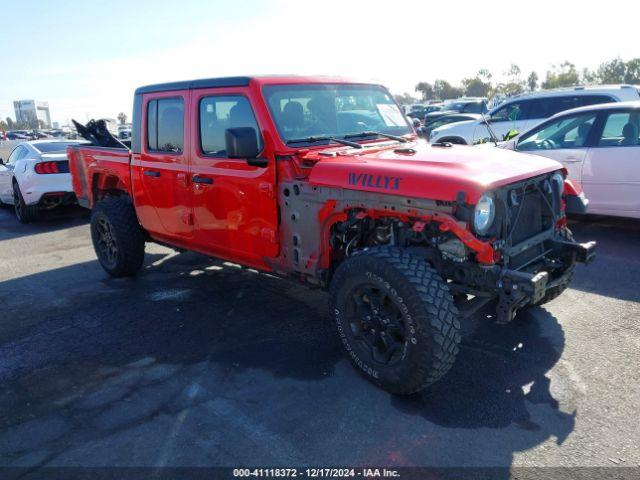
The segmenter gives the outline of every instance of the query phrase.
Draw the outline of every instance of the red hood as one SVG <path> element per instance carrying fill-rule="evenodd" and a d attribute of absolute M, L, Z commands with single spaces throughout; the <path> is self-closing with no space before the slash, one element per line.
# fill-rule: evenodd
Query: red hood
<path fill-rule="evenodd" d="M 307 153 L 303 158 L 317 162 L 308 177 L 311 184 L 357 190 L 388 193 L 395 195 L 455 202 L 458 192 L 466 191 L 468 203 L 475 204 L 484 191 L 550 172 L 562 169 L 562 165 L 555 161 L 542 157 L 524 154 L 502 149 L 489 149 L 466 146 L 436 147 L 420 142 L 383 148 L 373 148 L 369 151 L 339 148 L 323 150 L 323 154 L 336 153 L 336 157 L 328 157 L 315 150 Z M 413 149 L 416 153 L 401 153 L 403 149 Z"/>

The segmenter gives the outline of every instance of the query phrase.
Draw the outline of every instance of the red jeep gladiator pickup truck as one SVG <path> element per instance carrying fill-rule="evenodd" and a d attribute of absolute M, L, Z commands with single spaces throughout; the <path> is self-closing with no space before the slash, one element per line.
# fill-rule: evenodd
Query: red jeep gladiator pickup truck
<path fill-rule="evenodd" d="M 112 276 L 134 275 L 141 267 L 147 240 L 198 252 L 329 289 L 332 316 L 349 359 L 368 379 L 393 393 L 410 394 L 435 382 L 450 369 L 458 351 L 460 320 L 487 303 L 495 303 L 498 323 L 510 322 L 519 308 L 545 303 L 565 291 L 578 262 L 588 263 L 594 256 L 595 243 L 577 244 L 566 225 L 564 186 L 566 171 L 555 161 L 504 150 L 439 144 L 429 145 L 418 139 L 389 92 L 383 86 L 317 77 L 232 77 L 151 85 L 135 90 L 131 148 L 115 140 L 98 121 L 77 128 L 93 145 L 68 148 L 74 190 L 81 204 L 92 209 L 91 235 L 100 264 Z"/>

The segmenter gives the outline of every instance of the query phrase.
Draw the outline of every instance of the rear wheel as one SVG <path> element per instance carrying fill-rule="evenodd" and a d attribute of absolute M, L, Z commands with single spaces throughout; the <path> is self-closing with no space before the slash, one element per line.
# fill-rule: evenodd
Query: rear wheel
<path fill-rule="evenodd" d="M 28 205 L 26 204 L 22 195 L 17 181 L 14 181 L 13 186 L 14 207 L 15 215 L 20 222 L 24 224 L 37 220 L 39 216 L 39 212 L 38 205 Z"/>
<path fill-rule="evenodd" d="M 441 378 L 452 366 L 458 351 L 460 325 L 457 316 L 457 310 L 446 284 L 424 260 L 401 249 L 386 247 L 378 247 L 358 253 L 343 262 L 337 270 L 331 284 L 331 307 L 342 343 L 352 363 L 370 381 L 395 394 L 409 394 L 419 391 Z"/>
<path fill-rule="evenodd" d="M 109 274 L 115 277 L 132 276 L 142 267 L 144 259 L 145 239 L 144 232 L 138 222 L 133 206 L 127 197 L 120 197 L 110 197 L 100 201 L 94 207 L 91 217 L 91 231 L 92 241 L 100 264 Z"/>

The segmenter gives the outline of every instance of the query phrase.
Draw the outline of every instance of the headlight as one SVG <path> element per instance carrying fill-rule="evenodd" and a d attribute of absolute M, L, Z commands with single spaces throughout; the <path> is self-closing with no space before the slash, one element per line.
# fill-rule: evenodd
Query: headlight
<path fill-rule="evenodd" d="M 556 191 L 560 197 L 563 195 L 564 189 L 564 177 L 560 172 L 556 172 L 551 178 L 551 180 L 553 183 L 556 190 Z"/>
<path fill-rule="evenodd" d="M 480 235 L 485 235 L 491 227 L 495 217 L 495 206 L 493 198 L 489 194 L 485 193 L 481 197 L 475 207 L 474 216 L 474 228 L 476 233 Z"/>

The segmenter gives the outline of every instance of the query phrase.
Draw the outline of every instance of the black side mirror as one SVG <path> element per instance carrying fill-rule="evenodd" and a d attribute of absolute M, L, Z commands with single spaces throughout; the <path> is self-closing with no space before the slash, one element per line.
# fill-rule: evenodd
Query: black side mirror
<path fill-rule="evenodd" d="M 257 135 L 255 129 L 251 127 L 239 127 L 235 128 L 226 129 L 225 134 L 225 147 L 228 158 L 245 158 L 250 166 L 265 167 L 269 164 L 267 158 L 257 158 L 260 152 Z"/>
<path fill-rule="evenodd" d="M 4 161 L 3 158 L 0 157 L 0 165 L 4 165 Z"/>

